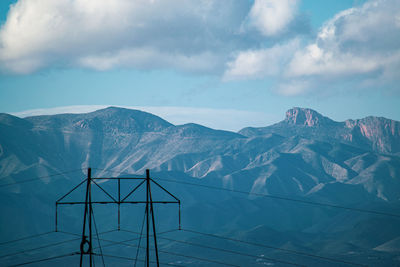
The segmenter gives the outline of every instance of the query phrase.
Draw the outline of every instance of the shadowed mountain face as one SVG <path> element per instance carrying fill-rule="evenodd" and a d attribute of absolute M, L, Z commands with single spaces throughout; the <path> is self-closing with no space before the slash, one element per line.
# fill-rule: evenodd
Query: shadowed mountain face
<path fill-rule="evenodd" d="M 158 177 L 173 178 L 181 181 L 221 187 L 234 190 L 309 200 L 364 209 L 384 210 L 389 213 L 399 213 L 400 187 L 400 123 L 386 118 L 369 117 L 362 119 L 336 122 L 310 109 L 294 108 L 286 112 L 286 118 L 277 124 L 260 128 L 245 128 L 237 133 L 215 130 L 195 124 L 174 125 L 156 116 L 140 111 L 111 107 L 86 114 L 67 114 L 30 117 L 22 119 L 6 114 L 0 114 L 0 175 L 2 184 L 11 183 L 81 168 L 93 167 L 98 177 L 128 173 L 143 174 L 145 169 L 150 169 Z M 165 185 L 181 198 L 184 207 L 183 220 L 187 225 L 218 233 L 228 233 L 250 239 L 255 239 L 273 232 L 277 245 L 311 249 L 320 248 L 323 253 L 341 253 L 347 257 L 359 260 L 369 253 L 378 253 L 385 264 L 399 263 L 392 252 L 400 250 L 399 244 L 400 232 L 387 226 L 398 222 L 397 218 L 375 217 L 369 214 L 355 213 L 344 210 L 329 210 L 291 203 L 269 200 L 256 195 L 236 194 L 170 183 Z M 85 170 L 59 177 L 1 187 L 2 210 L 11 216 L 1 218 L 1 235 L 8 239 L 51 227 L 55 199 L 65 193 L 83 178 Z M 380 236 L 370 229 L 374 227 L 384 227 Z M 69 219 L 74 222 L 74 216 L 80 218 L 78 214 L 71 212 Z M 40 210 L 41 216 L 33 215 L 33 210 Z M 350 234 L 357 225 L 357 234 Z M 316 263 L 306 263 L 312 266 L 323 266 Z M 329 244 L 335 244 L 333 251 Z"/>

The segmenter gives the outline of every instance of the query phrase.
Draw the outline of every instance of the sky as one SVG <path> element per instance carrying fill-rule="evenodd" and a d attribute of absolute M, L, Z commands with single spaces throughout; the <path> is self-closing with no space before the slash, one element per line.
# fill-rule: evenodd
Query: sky
<path fill-rule="evenodd" d="M 361 118 L 372 115 L 400 120 L 400 5 L 398 0 L 200 0 L 193 1 L 134 0 L 0 0 L 0 112 L 23 116 L 69 112 L 86 112 L 112 105 L 140 109 L 160 116 L 176 124 L 195 122 L 209 127 L 236 131 L 247 126 L 266 126 L 284 119 L 285 111 L 293 107 L 311 108 L 337 121 Z"/>

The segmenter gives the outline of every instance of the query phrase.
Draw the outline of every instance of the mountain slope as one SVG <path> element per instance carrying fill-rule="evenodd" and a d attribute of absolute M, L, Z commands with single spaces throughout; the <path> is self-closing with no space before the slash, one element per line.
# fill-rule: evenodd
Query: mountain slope
<path fill-rule="evenodd" d="M 274 133 L 286 136 L 291 136 L 298 135 L 310 138 L 327 141 L 333 140 L 353 145 L 362 148 L 380 153 L 395 154 L 400 153 L 400 122 L 380 117 L 368 117 L 356 120 L 347 120 L 344 122 L 337 122 L 323 116 L 314 110 L 302 108 L 294 108 L 287 111 L 285 120 L 271 126 L 256 128 L 245 128 L 239 131 L 239 133 L 249 137 Z"/>
<path fill-rule="evenodd" d="M 86 167 L 93 167 L 97 177 L 130 173 L 142 174 L 149 168 L 155 177 L 165 178 L 207 186 L 220 187 L 254 194 L 248 195 L 171 183 L 166 186 L 181 198 L 183 205 L 183 220 L 186 225 L 213 232 L 240 233 L 254 240 L 254 233 L 279 235 L 286 242 L 275 242 L 283 247 L 307 248 L 329 254 L 330 243 L 338 245 L 336 253 L 343 253 L 350 248 L 358 253 L 354 258 L 358 260 L 369 253 L 380 253 L 391 263 L 395 262 L 391 251 L 396 251 L 398 233 L 386 226 L 392 224 L 391 220 L 375 220 L 365 213 L 355 214 L 345 210 L 329 209 L 264 198 L 256 194 L 265 194 L 354 207 L 360 209 L 384 210 L 389 213 L 398 213 L 400 197 L 400 145 L 399 122 L 383 118 L 370 117 L 358 120 L 336 122 L 310 109 L 294 108 L 287 112 L 285 120 L 272 126 L 257 128 L 246 128 L 237 133 L 215 130 L 196 124 L 174 125 L 154 115 L 139 111 L 112 107 L 85 114 L 63 114 L 51 116 L 38 116 L 21 119 L 7 114 L 0 114 L 0 180 L 2 184 L 18 182 L 14 185 L 1 187 L 2 210 L 11 214 L 9 218 L 2 217 L 0 234 L 9 239 L 30 232 L 30 221 L 38 232 L 53 228 L 54 201 L 84 178 Z M 80 213 L 72 211 L 65 215 L 70 226 L 80 229 L 80 221 L 76 220 Z M 26 183 L 17 183 L 30 178 L 41 177 L 76 169 L 80 170 L 54 178 L 49 177 Z M 168 218 L 163 228 L 174 227 L 176 221 L 160 208 L 160 218 Z M 375 227 L 386 227 L 385 235 L 377 236 L 371 230 L 371 224 Z M 104 210 L 105 219 L 99 222 L 110 227 L 109 214 Z M 362 228 L 356 235 L 349 234 L 357 224 Z M 42 212 L 40 216 L 34 214 L 35 207 Z M 133 220 L 130 214 L 124 217 L 127 222 Z"/>

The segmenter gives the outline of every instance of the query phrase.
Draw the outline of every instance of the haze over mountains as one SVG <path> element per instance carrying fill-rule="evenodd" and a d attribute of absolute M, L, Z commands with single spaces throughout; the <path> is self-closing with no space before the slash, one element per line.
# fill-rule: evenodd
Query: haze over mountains
<path fill-rule="evenodd" d="M 65 114 L 20 118 L 6 114 L 0 114 L 0 175 L 2 184 L 18 182 L 31 178 L 87 167 L 99 168 L 96 175 L 101 176 L 110 175 L 109 169 L 116 174 L 123 172 L 141 174 L 148 168 L 158 176 L 248 192 L 288 197 L 400 214 L 400 122 L 384 118 L 374 117 L 336 122 L 311 109 L 295 108 L 288 110 L 284 120 L 274 125 L 258 128 L 245 128 L 236 133 L 211 129 L 196 124 L 174 125 L 156 116 L 141 111 L 112 107 L 85 114 Z M 399 218 L 359 213 L 342 210 L 318 208 L 309 206 L 270 200 L 254 195 L 239 195 L 207 189 L 198 190 L 170 183 L 166 185 L 182 198 L 184 210 L 183 222 L 188 225 L 216 233 L 228 233 L 241 236 L 249 240 L 275 241 L 275 246 L 310 250 L 325 255 L 338 256 L 374 266 L 388 266 L 399 265 L 400 237 Z M 37 231 L 49 226 L 51 220 L 43 222 L 44 218 L 51 216 L 55 199 L 81 180 L 84 171 L 77 175 L 67 174 L 54 180 L 48 177 L 36 182 L 16 184 L 2 188 L 2 211 L 12 215 L 1 219 L 1 235 L 8 239 L 30 231 L 30 226 L 34 225 Z M 308 262 L 304 259 L 293 259 L 311 266 L 337 266 L 329 263 Z M 36 225 L 32 212 L 36 208 L 44 215 Z M 272 251 L 267 253 L 283 257 L 280 253 Z M 365 255 L 374 255 L 369 260 Z M 250 261 L 243 264 L 251 267 Z M 23 206 L 27 198 L 30 203 Z"/>

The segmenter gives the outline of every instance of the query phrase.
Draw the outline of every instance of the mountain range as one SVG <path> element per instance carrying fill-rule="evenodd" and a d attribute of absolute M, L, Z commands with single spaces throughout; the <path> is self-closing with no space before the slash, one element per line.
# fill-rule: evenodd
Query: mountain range
<path fill-rule="evenodd" d="M 176 183 L 159 180 L 181 199 L 183 207 L 183 224 L 190 228 L 273 245 L 280 248 L 287 248 L 374 266 L 400 266 L 400 228 L 396 227 L 400 217 L 400 122 L 380 117 L 374 117 L 338 122 L 307 108 L 293 108 L 287 111 L 284 120 L 271 126 L 256 128 L 250 127 L 234 132 L 211 129 L 197 124 L 174 125 L 154 115 L 136 110 L 111 107 L 86 114 L 65 114 L 20 118 L 7 114 L 0 114 L 0 183 L 12 185 L 0 187 L 2 216 L 0 234 L 6 241 L 25 234 L 40 233 L 53 226 L 54 201 L 85 177 L 86 169 L 91 166 L 99 177 L 126 174 L 143 174 L 146 168 L 157 178 L 175 179 Z M 287 259 L 310 266 L 338 266 L 337 262 L 315 261 L 286 255 L 281 251 L 261 250 L 256 253 Z M 78 227 L 82 222 L 77 211 L 66 214 L 66 220 Z M 250 259 L 238 259 L 242 266 L 266 265 L 265 261 Z M 169 218 L 159 228 L 173 227 L 177 221 L 160 209 L 160 216 Z M 164 247 L 189 253 L 184 245 L 165 243 Z M 356 210 L 379 211 L 397 216 L 358 212 Z M 77 169 L 78 173 L 66 173 L 56 178 L 51 175 Z M 306 201 L 328 204 L 324 206 L 306 205 Z M 106 218 L 98 220 L 105 226 L 113 223 Z M 203 243 L 216 242 L 208 238 L 197 240 Z M 34 177 L 44 177 L 32 182 L 22 182 Z M 197 260 L 189 265 L 207 266 Z M 225 261 L 223 253 L 212 256 Z M 184 235 L 185 240 L 197 239 L 189 235 Z M 130 220 L 129 215 L 122 215 L 125 222 Z M 331 206 L 352 207 L 347 210 Z M 265 195 L 274 196 L 278 199 L 267 199 Z M 183 183 L 197 184 L 204 187 L 191 186 Z M 284 201 L 286 197 L 298 201 Z M 209 257 L 212 252 L 201 252 Z M 242 246 L 241 251 L 252 250 Z M 222 188 L 227 190 L 219 191 L 212 188 Z M 280 267 L 280 262 L 270 263 Z M 7 258 L 6 265 L 13 261 Z"/>

